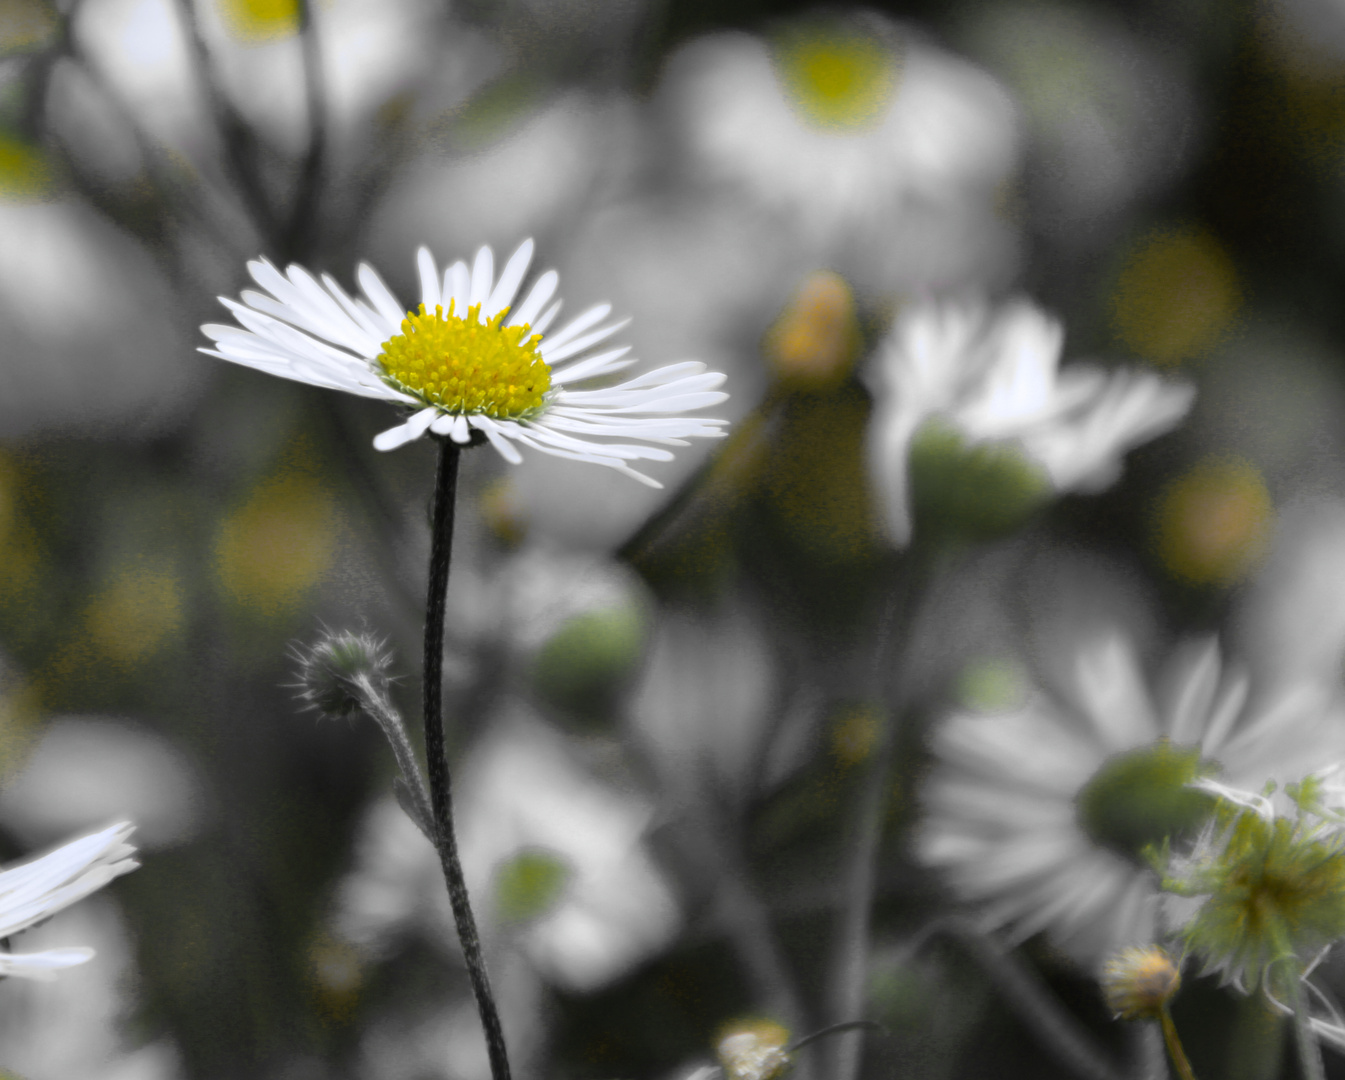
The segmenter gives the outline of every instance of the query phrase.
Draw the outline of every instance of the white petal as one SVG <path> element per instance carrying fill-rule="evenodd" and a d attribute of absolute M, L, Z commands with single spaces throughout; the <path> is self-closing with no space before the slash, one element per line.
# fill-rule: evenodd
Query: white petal
<path fill-rule="evenodd" d="M 499 311 L 512 305 L 515 295 L 531 261 L 534 249 L 534 241 L 530 238 L 523 242 L 509 259 L 498 282 L 485 303 L 484 311 L 488 317 L 494 317 Z"/>
<path fill-rule="evenodd" d="M 368 263 L 361 263 L 357 270 L 357 279 L 369 300 L 382 318 L 391 326 L 399 327 L 406 317 L 407 312 L 396 300 L 373 268 Z"/>
<path fill-rule="evenodd" d="M 550 363 L 558 363 L 572 356 L 577 355 L 586 349 L 612 336 L 630 324 L 628 319 L 591 332 L 578 338 L 567 341 L 557 345 L 554 340 L 550 341 L 544 340 L 538 351 Z"/>
<path fill-rule="evenodd" d="M 465 263 L 461 259 L 445 270 L 443 282 L 443 301 L 446 312 L 450 312 L 458 318 L 465 318 L 471 289 L 471 276 Z"/>
<path fill-rule="evenodd" d="M 488 417 L 473 414 L 469 419 L 469 423 L 474 427 L 484 432 L 495 449 L 508 461 L 512 464 L 522 464 L 522 456 L 513 444 L 500 433 L 498 426 Z"/>
<path fill-rule="evenodd" d="M 417 412 L 400 425 L 382 432 L 373 439 L 373 446 L 380 451 L 390 451 L 422 436 L 429 427 L 437 414 L 437 409 L 430 407 Z"/>
<path fill-rule="evenodd" d="M 604 319 L 612 312 L 611 304 L 603 303 L 587 309 L 554 335 L 543 342 L 542 351 L 559 348 Z"/>
<path fill-rule="evenodd" d="M 521 306 L 513 313 L 508 321 L 509 326 L 533 323 L 542 308 L 555 292 L 558 285 L 559 275 L 554 269 L 543 274 L 535 283 Z"/>
<path fill-rule="evenodd" d="M 417 250 L 417 264 L 420 280 L 422 301 L 428 314 L 433 316 L 437 307 L 442 304 L 442 296 L 440 288 L 438 272 L 433 257 L 427 247 L 422 247 Z"/>
<path fill-rule="evenodd" d="M 491 292 L 493 276 L 493 255 L 489 246 L 482 246 L 477 253 L 472 270 L 469 300 L 470 305 L 484 304 Z M 479 320 L 484 323 L 487 319 L 483 308 Z"/>
<path fill-rule="evenodd" d="M 552 371 L 551 380 L 553 386 L 561 386 L 573 381 L 578 381 L 610 373 L 628 367 L 635 362 L 634 359 L 621 360 L 630 352 L 630 346 L 625 346 L 586 358 L 558 371 Z"/>
<path fill-rule="evenodd" d="M 532 324 L 530 328 L 533 333 L 541 334 L 544 333 L 561 309 L 563 301 L 557 300 L 536 322 Z"/>
<path fill-rule="evenodd" d="M 96 955 L 94 949 L 87 947 L 67 947 L 26 954 L 0 953 L 0 976 L 13 976 L 49 982 L 58 970 L 85 963 Z"/>

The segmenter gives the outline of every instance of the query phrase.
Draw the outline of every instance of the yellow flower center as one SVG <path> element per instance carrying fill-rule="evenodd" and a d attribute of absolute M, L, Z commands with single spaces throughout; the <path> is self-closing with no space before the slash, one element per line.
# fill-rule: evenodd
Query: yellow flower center
<path fill-rule="evenodd" d="M 853 130 L 873 125 L 886 113 L 896 86 L 899 60 L 892 50 L 875 36 L 853 27 L 815 27 L 785 34 L 776 42 L 775 57 L 778 71 L 792 104 L 813 124 L 824 129 Z"/>
<path fill-rule="evenodd" d="M 1201 758 L 1198 748 L 1171 744 L 1162 738 L 1154 744 L 1110 757 L 1081 789 L 1076 799 L 1076 814 L 1081 828 L 1093 841 L 1143 865 L 1147 865 L 1145 850 L 1169 837 L 1185 836 L 1194 833 L 1208 818 L 1216 803 L 1212 796 L 1187 786 L 1193 781 L 1218 769 L 1215 764 Z"/>
<path fill-rule="evenodd" d="M 401 333 L 384 342 L 378 360 L 387 383 L 448 413 L 484 414 L 497 419 L 517 419 L 539 410 L 550 385 L 550 369 L 537 350 L 543 336 L 529 333 L 529 325 L 503 327 L 508 308 L 500 312 L 486 324 L 479 321 L 480 304 L 469 307 L 465 318 L 455 315 L 452 300 L 447 315 L 441 305 L 430 315 L 423 304 L 401 323 Z"/>

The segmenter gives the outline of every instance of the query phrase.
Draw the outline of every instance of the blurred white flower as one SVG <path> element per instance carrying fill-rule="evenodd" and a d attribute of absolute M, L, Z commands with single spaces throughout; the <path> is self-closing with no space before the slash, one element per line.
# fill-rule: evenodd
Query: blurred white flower
<path fill-rule="evenodd" d="M 42 432 L 156 433 L 185 411 L 205 386 L 199 359 L 186 355 L 186 337 L 173 318 L 179 307 L 168 284 L 145 250 L 87 206 L 71 200 L 21 202 L 0 201 L 0 328 L 0 436 L 10 438 Z M 70 317 L 70 297 L 81 297 L 79 317 Z"/>
<path fill-rule="evenodd" d="M 97 947 L 98 962 L 64 972 L 59 980 L 0 979 L 0 1046 L 4 1047 L 3 1075 L 48 1080 L 176 1080 L 185 1075 L 175 1044 L 166 1036 L 147 1043 L 134 1034 L 136 972 L 134 943 L 113 897 L 101 893 L 26 933 L 25 939 L 41 949 L 72 937 Z"/>
<path fill-rule="evenodd" d="M 1285 509 L 1279 517 L 1270 557 L 1262 570 L 1246 590 L 1235 621 L 1243 651 L 1254 665 L 1260 682 L 1279 684 L 1311 680 L 1338 687 L 1345 673 L 1345 503 L 1337 498 L 1303 500 Z"/>
<path fill-rule="evenodd" d="M 1016 125 L 1013 104 L 997 82 L 974 66 L 912 40 L 876 16 L 829 21 L 805 21 L 783 27 L 771 42 L 740 32 L 715 34 L 692 43 L 670 62 L 666 88 L 693 166 L 709 179 L 740 187 L 748 196 L 787 214 L 792 228 L 817 236 L 873 220 L 873 215 L 913 199 L 947 200 L 971 188 L 986 191 L 1008 175 L 1016 160 Z"/>
<path fill-rule="evenodd" d="M 468 756 L 460 768 L 459 850 L 488 953 L 507 936 L 545 978 L 574 991 L 591 991 L 615 979 L 670 940 L 680 921 L 676 901 L 641 843 L 652 810 L 639 799 L 598 780 L 576 760 L 575 745 L 534 720 L 520 717 L 499 724 Z M 376 953 L 406 931 L 429 930 L 433 940 L 452 950 L 456 940 L 437 856 L 406 815 L 389 799 L 374 806 L 358 842 L 356 867 L 339 889 L 336 931 L 347 940 Z"/>
<path fill-rule="evenodd" d="M 656 488 L 661 484 L 630 467 L 630 460 L 672 460 L 670 451 L 653 446 L 599 440 L 627 438 L 663 445 L 685 445 L 688 437 L 719 437 L 724 421 L 685 417 L 678 414 L 723 402 L 722 376 L 690 361 L 659 368 L 613 387 L 576 391 L 568 386 L 630 367 L 626 346 L 590 354 L 590 350 L 623 328 L 624 323 L 606 323 L 611 305 L 596 304 L 549 337 L 544 335 L 562 305 L 553 299 L 559 279 L 555 271 L 543 273 L 505 324 L 533 256 L 533 241 L 527 240 L 513 253 L 496 281 L 492 249 L 482 246 L 471 269 L 461 260 L 440 273 L 427 248 L 417 253 L 422 299 L 419 313 L 405 311 L 371 267 L 362 263 L 357 274 L 366 299 L 352 300 L 329 274 L 320 282 L 294 263 L 284 276 L 266 259 L 249 262 L 252 277 L 272 295 L 244 290 L 241 303 L 221 297 L 243 327 L 207 323 L 202 329 L 218 346 L 203 352 L 272 374 L 413 408 L 410 418 L 374 438 L 375 448 L 389 451 L 430 432 L 467 445 L 478 432 L 509 462 L 522 462 L 514 442 L 554 456 L 608 466 Z"/>
<path fill-rule="evenodd" d="M 1195 393 L 1192 386 L 1134 369 L 1107 370 L 1081 363 L 1058 371 L 1064 333 L 1059 323 L 1026 301 L 1012 302 L 996 311 L 980 301 L 918 303 L 903 313 L 867 374 L 875 400 L 869 438 L 869 472 L 891 539 L 902 546 L 911 538 L 908 459 L 912 439 L 924 422 L 938 417 L 970 443 L 1011 442 L 1044 469 L 1055 491 L 1101 491 L 1119 478 L 1123 452 L 1172 428 L 1188 411 Z"/>
<path fill-rule="evenodd" d="M 116 877 L 138 867 L 133 848 L 127 841 L 135 827 L 126 821 L 68 843 L 42 857 L 0 871 L 0 940 L 36 925 L 106 885 Z M 19 976 L 38 979 L 51 979 L 57 970 L 86 962 L 95 955 L 92 947 L 61 947 L 28 954 L 0 953 L 0 976 Z"/>
<path fill-rule="evenodd" d="M 1267 779 L 1296 780 L 1339 758 L 1345 745 L 1345 728 L 1335 701 L 1310 684 L 1248 708 L 1249 680 L 1239 673 L 1224 673 L 1216 643 L 1194 646 L 1174 658 L 1163 706 L 1156 707 L 1129 643 L 1119 635 L 1099 634 L 1078 641 L 1071 670 L 1059 684 L 1029 689 L 1020 704 L 954 712 L 936 727 L 931 740 L 935 763 L 922 794 L 926 815 L 916 842 L 921 861 L 941 870 L 956 895 L 980 909 L 983 924 L 1021 941 L 1041 931 L 1084 966 L 1094 967 L 1118 948 L 1153 943 L 1157 929 L 1157 881 L 1140 854 L 1145 845 L 1199 825 L 1209 813 L 1207 797 L 1186 785 L 1203 776 L 1259 791 Z"/>
<path fill-rule="evenodd" d="M 50 722 L 20 772 L 6 783 L 0 794 L 0 821 L 20 839 L 35 846 L 109 819 L 125 817 L 137 822 L 137 844 L 141 849 L 162 848 L 186 842 L 195 834 L 202 821 L 201 779 L 184 754 L 163 736 L 124 723 L 97 718 L 67 717 Z"/>

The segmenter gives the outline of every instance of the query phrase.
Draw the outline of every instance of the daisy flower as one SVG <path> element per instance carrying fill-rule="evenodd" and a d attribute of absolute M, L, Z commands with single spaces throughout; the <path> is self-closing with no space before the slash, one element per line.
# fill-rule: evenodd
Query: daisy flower
<path fill-rule="evenodd" d="M 726 421 L 688 417 L 681 414 L 723 402 L 722 375 L 690 361 L 662 367 L 613 386 L 575 390 L 575 384 L 606 377 L 634 363 L 627 346 L 602 348 L 626 323 L 609 321 L 611 306 L 603 303 L 587 309 L 554 333 L 547 334 L 561 307 L 555 270 L 540 275 L 517 308 L 513 306 L 532 259 L 534 244 L 528 239 L 513 253 L 496 279 L 492 250 L 482 246 L 470 268 L 461 260 L 440 273 L 428 249 L 419 249 L 420 304 L 407 311 L 367 263 L 356 272 L 364 297 L 352 299 L 329 274 L 319 280 L 297 264 L 282 273 L 265 258 L 249 262 L 250 275 L 267 292 L 243 291 L 240 302 L 221 297 L 241 326 L 210 324 L 201 327 L 217 347 L 200 351 L 275 375 L 394 403 L 410 410 L 410 416 L 374 438 L 374 447 L 389 451 L 431 432 L 463 444 L 487 439 L 508 462 L 520 463 L 519 445 L 560 457 L 609 466 L 652 486 L 662 485 L 631 467 L 630 461 L 673 459 L 665 446 L 684 445 L 689 437 L 720 437 Z"/>
<path fill-rule="evenodd" d="M 1079 963 L 1096 969 L 1104 957 L 1126 947 L 1151 944 L 1156 939 L 1158 882 L 1142 852 L 1170 835 L 1197 830 L 1215 805 L 1211 794 L 1187 785 L 1202 777 L 1259 790 L 1269 778 L 1301 778 L 1342 753 L 1341 723 L 1324 692 L 1309 684 L 1249 710 L 1249 681 L 1241 673 L 1224 673 L 1216 643 L 1209 642 L 1180 654 L 1172 665 L 1164 708 L 1156 706 L 1129 643 L 1116 633 L 1081 640 L 1062 685 L 1031 689 L 1014 707 L 957 711 L 936 727 L 931 740 L 935 762 L 922 794 L 926 815 L 916 842 L 921 861 L 940 870 L 956 895 L 980 909 L 983 925 L 1019 941 L 1042 931 Z"/>
<path fill-rule="evenodd" d="M 822 237 L 840 228 L 870 225 L 875 213 L 901 207 L 911 200 L 944 200 L 968 190 L 986 191 L 1010 172 L 1018 155 L 1015 109 L 1007 93 L 989 75 L 967 63 L 903 37 L 895 25 L 875 16 L 844 19 L 811 19 L 783 25 L 770 40 L 737 31 L 710 35 L 686 47 L 672 62 L 665 89 L 692 168 L 786 215 L 796 230 Z"/>
<path fill-rule="evenodd" d="M 1174 427 L 1189 409 L 1194 396 L 1194 387 L 1134 369 L 1108 371 L 1080 362 L 1058 370 L 1064 331 L 1059 323 L 1026 301 L 1014 301 L 995 311 L 981 301 L 919 303 L 901 315 L 867 376 L 875 400 L 868 449 L 871 479 L 892 540 L 903 545 L 911 538 L 908 463 L 912 441 L 923 424 L 936 419 L 950 425 L 967 443 L 1013 443 L 1045 473 L 1055 491 L 1100 492 L 1119 477 L 1123 452 Z"/>
<path fill-rule="evenodd" d="M 0 871 L 0 940 L 8 937 L 43 921 L 138 866 L 133 848 L 127 841 L 135 826 L 124 822 L 66 844 L 44 856 Z M 94 956 L 94 950 L 86 947 L 68 947 L 27 954 L 0 953 L 0 976 L 19 976 L 37 979 L 51 979 L 56 970 L 84 963 Z"/>

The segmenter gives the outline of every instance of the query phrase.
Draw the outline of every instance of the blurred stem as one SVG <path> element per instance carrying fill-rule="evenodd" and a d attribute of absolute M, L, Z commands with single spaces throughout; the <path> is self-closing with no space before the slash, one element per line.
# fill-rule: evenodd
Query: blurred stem
<path fill-rule="evenodd" d="M 1169 1009 L 1164 1005 L 1161 1010 L 1160 1017 L 1161 1028 L 1168 1053 L 1174 1068 L 1181 1080 L 1195 1080 L 1194 1073 L 1180 1041 Z"/>
<path fill-rule="evenodd" d="M 950 918 L 936 921 L 913 941 L 912 948 L 917 949 L 935 935 L 942 933 L 959 943 L 984 970 L 1000 993 L 1000 998 L 1059 1060 L 1082 1080 L 1122 1080 L 1121 1076 L 1094 1047 L 1086 1033 L 1076 1021 L 1066 1013 L 1036 973 L 1012 954 L 1006 952 L 984 932 L 960 919 Z"/>
<path fill-rule="evenodd" d="M 843 902 L 829 973 L 829 1018 L 833 1024 L 860 1019 L 866 1007 L 872 909 L 897 740 L 897 729 L 905 699 L 903 669 L 895 702 L 883 720 L 856 805 L 851 855 L 844 877 Z M 901 666 L 904 670 L 909 631 L 922 600 L 930 566 L 922 552 L 910 550 L 882 608 L 875 628 L 868 697 L 875 703 L 883 699 L 885 664 L 896 641 Z M 860 1068 L 863 1044 L 862 1031 L 837 1036 L 831 1075 L 835 1080 L 854 1080 Z"/>
<path fill-rule="evenodd" d="M 194 0 L 176 0 L 188 46 L 223 143 L 223 164 L 226 172 L 236 185 L 247 212 L 263 237 L 273 242 L 277 235 L 275 214 L 261 182 L 257 165 L 257 147 L 255 138 L 222 87 L 212 58 L 202 33 Z"/>
<path fill-rule="evenodd" d="M 1288 970 L 1286 990 L 1287 1003 L 1292 1012 L 1295 1041 L 1300 1073 L 1304 1080 L 1325 1080 L 1324 1067 L 1319 1046 L 1312 1028 L 1310 1013 L 1303 989 L 1303 966 L 1292 946 L 1288 926 L 1276 910 L 1263 910 L 1267 932 L 1275 949 L 1275 959 L 1272 964 L 1283 964 Z"/>
<path fill-rule="evenodd" d="M 314 23 L 312 0 L 299 0 L 299 33 L 304 67 L 305 97 L 309 134 L 307 150 L 301 164 L 293 202 L 279 254 L 282 259 L 300 258 L 306 253 L 312 238 L 313 226 L 317 218 L 317 204 L 322 185 L 322 174 L 328 137 L 327 109 L 320 42 Z"/>
<path fill-rule="evenodd" d="M 446 595 L 450 564 L 460 447 L 449 438 L 438 438 L 439 457 L 432 511 L 432 535 L 424 641 L 423 678 L 425 746 L 436 842 L 459 937 L 485 1035 L 493 1080 L 510 1080 L 510 1071 L 502 1028 L 483 959 L 480 940 L 469 900 L 453 827 L 450 780 L 445 751 L 441 703 L 443 642 Z"/>

